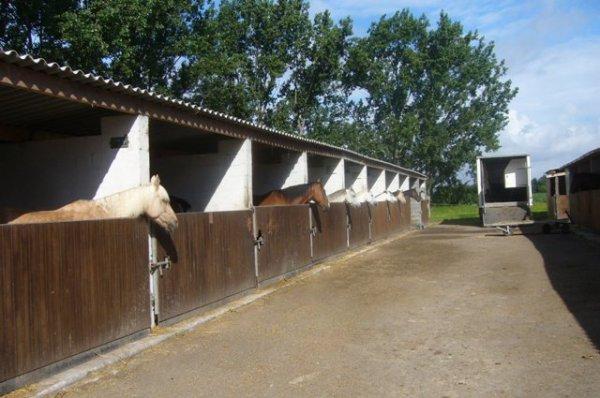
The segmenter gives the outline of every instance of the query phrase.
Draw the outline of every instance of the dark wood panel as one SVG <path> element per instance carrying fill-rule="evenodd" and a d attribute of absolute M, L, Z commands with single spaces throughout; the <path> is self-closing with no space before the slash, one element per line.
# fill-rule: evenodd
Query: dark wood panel
<path fill-rule="evenodd" d="M 390 210 L 390 231 L 395 232 L 407 231 L 410 227 L 410 205 L 407 203 L 403 203 L 399 202 L 390 202 L 389 206 Z"/>
<path fill-rule="evenodd" d="M 9 378 L 14 377 L 17 373 L 16 348 L 16 327 L 13 294 L 14 296 L 14 269 L 13 264 L 10 260 L 11 245 L 12 243 L 10 229 L 0 227 L 0 382 Z"/>
<path fill-rule="evenodd" d="M 349 238 L 350 246 L 352 247 L 362 245 L 368 243 L 370 239 L 369 227 L 371 214 L 370 209 L 367 203 L 362 203 L 360 207 L 351 207 L 349 214 L 350 215 L 349 220 L 350 227 Z"/>
<path fill-rule="evenodd" d="M 178 215 L 179 226 L 171 238 L 159 235 L 159 260 L 168 254 L 173 262 L 172 268 L 165 270 L 159 281 L 159 320 L 163 321 L 209 304 L 256 286 L 254 259 L 254 246 L 252 232 L 252 211 L 239 211 L 204 213 L 184 213 Z"/>
<path fill-rule="evenodd" d="M 411 218 L 410 209 L 410 201 L 407 200 L 406 203 L 401 203 L 400 206 L 400 224 L 402 225 L 402 229 L 406 231 L 410 229 L 410 222 Z"/>
<path fill-rule="evenodd" d="M 569 200 L 570 202 L 570 212 L 572 221 L 576 224 L 588 228 L 600 231 L 600 190 L 589 190 L 587 191 L 582 191 L 570 194 Z"/>
<path fill-rule="evenodd" d="M 298 205 L 294 206 L 265 206 L 255 207 L 257 227 L 264 240 L 264 244 L 258 254 L 258 280 L 261 282 L 300 268 L 311 263 L 310 246 L 310 209 L 308 205 Z"/>
<path fill-rule="evenodd" d="M 150 327 L 148 279 L 148 230 L 146 221 L 124 219 L 80 222 L 0 226 L 3 241 L 0 245 L 9 252 L 2 255 L 2 268 L 13 267 L 13 308 L 7 307 L 13 314 L 3 314 L 4 318 L 13 316 L 16 334 L 15 346 L 16 372 L 8 377 L 19 375 L 143 330 Z M 9 291 L 2 290 L 3 300 Z"/>
<path fill-rule="evenodd" d="M 344 203 L 332 203 L 328 210 L 324 211 L 316 206 L 311 207 L 313 219 L 313 226 L 315 229 L 315 233 L 313 237 L 313 259 L 321 259 L 340 252 L 347 249 L 348 236 L 347 235 L 347 205 Z"/>
<path fill-rule="evenodd" d="M 388 236 L 390 231 L 390 203 L 386 201 L 384 202 L 380 202 L 375 206 L 371 208 L 372 222 L 371 224 L 372 228 L 371 239 L 376 240 Z"/>

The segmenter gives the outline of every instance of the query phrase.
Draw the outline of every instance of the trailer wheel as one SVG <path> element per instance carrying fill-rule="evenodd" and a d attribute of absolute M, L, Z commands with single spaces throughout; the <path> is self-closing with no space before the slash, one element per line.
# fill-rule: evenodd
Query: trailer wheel
<path fill-rule="evenodd" d="M 566 234 L 570 233 L 570 225 L 566 223 L 562 223 L 560 228 L 561 232 L 561 233 Z"/>

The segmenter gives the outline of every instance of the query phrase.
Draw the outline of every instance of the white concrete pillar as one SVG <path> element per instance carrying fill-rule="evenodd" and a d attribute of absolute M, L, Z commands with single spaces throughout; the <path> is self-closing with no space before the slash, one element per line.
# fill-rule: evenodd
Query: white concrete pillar
<path fill-rule="evenodd" d="M 289 152 L 284 155 L 283 160 L 284 164 L 292 165 L 288 175 L 285 180 L 281 188 L 308 183 L 308 166 L 307 153 L 303 152 L 298 154 L 294 152 Z"/>
<path fill-rule="evenodd" d="M 108 168 L 94 195 L 94 199 L 99 198 L 148 183 L 150 178 L 149 173 L 150 168 L 149 161 L 149 120 L 147 116 L 136 116 L 124 115 L 105 117 L 101 119 L 101 127 L 102 145 L 115 152 Z"/>
<path fill-rule="evenodd" d="M 420 185 L 419 186 L 419 192 L 421 192 L 423 198 L 427 198 L 427 192 L 426 181 L 424 180 L 419 180 Z"/>
<path fill-rule="evenodd" d="M 386 187 L 385 182 L 385 172 L 381 169 L 368 167 L 367 172 L 369 190 L 373 196 L 377 197 L 376 196 L 384 192 Z"/>
<path fill-rule="evenodd" d="M 394 192 L 400 189 L 400 187 L 399 174 L 396 172 L 386 171 L 386 189 L 390 192 Z"/>
<path fill-rule="evenodd" d="M 223 173 L 216 189 L 212 194 L 205 208 L 208 212 L 218 211 L 241 210 L 250 208 L 252 204 L 252 144 L 250 139 L 243 140 L 224 140 L 219 142 L 219 155 Z"/>
<path fill-rule="evenodd" d="M 338 159 L 333 170 L 330 175 L 330 176 L 325 185 L 325 188 L 327 195 L 345 188 L 345 164 L 343 159 Z"/>
<path fill-rule="evenodd" d="M 409 177 L 405 175 L 401 175 L 400 173 L 399 177 L 400 189 L 402 191 L 406 191 L 410 189 L 410 184 Z"/>
<path fill-rule="evenodd" d="M 344 159 L 339 159 L 326 157 L 315 155 L 308 155 L 308 162 L 309 182 L 313 182 L 319 180 L 323 183 L 325 190 L 328 195 L 334 192 L 344 189 L 345 185 L 345 178 Z"/>
<path fill-rule="evenodd" d="M 365 192 L 368 190 L 367 175 L 367 167 L 363 165 L 359 164 L 346 160 L 344 160 L 344 170 L 345 178 L 344 180 L 345 188 L 352 189 L 356 192 Z"/>
<path fill-rule="evenodd" d="M 225 139 L 218 141 L 216 153 L 194 154 L 161 157 L 153 160 L 152 169 L 159 174 L 170 195 L 183 199 L 191 205 L 191 211 L 221 211 L 242 210 L 250 208 L 252 204 L 252 145 L 251 140 Z"/>

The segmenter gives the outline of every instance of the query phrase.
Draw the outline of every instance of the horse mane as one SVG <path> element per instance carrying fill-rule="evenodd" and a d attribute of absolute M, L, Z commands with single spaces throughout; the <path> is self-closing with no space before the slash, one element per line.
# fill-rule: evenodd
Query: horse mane
<path fill-rule="evenodd" d="M 280 191 L 287 196 L 298 196 L 303 194 L 309 189 L 315 185 L 322 187 L 322 183 L 318 181 L 314 182 L 312 182 L 301 184 L 291 186 L 278 190 Z"/>

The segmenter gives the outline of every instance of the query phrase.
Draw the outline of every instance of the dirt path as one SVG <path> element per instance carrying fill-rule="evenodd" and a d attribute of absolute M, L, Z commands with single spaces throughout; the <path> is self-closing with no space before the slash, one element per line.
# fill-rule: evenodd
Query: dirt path
<path fill-rule="evenodd" d="M 76 386 L 65 392 L 65 397 L 282 396 L 417 396 L 440 397 L 489 396 L 600 396 L 600 358 L 596 348 L 600 343 L 600 249 L 575 237 L 565 235 L 493 237 L 474 227 L 438 226 L 390 243 L 347 260 L 335 262 L 328 269 L 209 323 L 186 335 L 170 340 L 151 350 L 103 371 L 96 382 Z"/>

